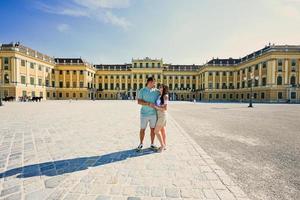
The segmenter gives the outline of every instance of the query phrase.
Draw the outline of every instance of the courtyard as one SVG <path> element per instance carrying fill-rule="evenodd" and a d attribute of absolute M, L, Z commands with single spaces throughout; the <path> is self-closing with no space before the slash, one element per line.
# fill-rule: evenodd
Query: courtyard
<path fill-rule="evenodd" d="M 255 109 L 249 109 L 246 104 L 208 104 L 184 102 L 170 102 L 167 128 L 168 148 L 164 153 L 156 153 L 148 149 L 150 139 L 147 132 L 144 151 L 138 153 L 134 150 L 138 144 L 139 118 L 139 107 L 135 101 L 44 101 L 40 103 L 6 103 L 4 107 L 0 107 L 0 199 L 39 199 L 130 199 L 134 200 L 145 199 L 210 199 L 214 200 L 233 199 L 241 200 L 256 199 L 299 199 L 299 178 L 300 160 L 299 156 L 300 138 L 299 133 L 300 105 L 273 105 L 265 104 L 255 105 Z"/>

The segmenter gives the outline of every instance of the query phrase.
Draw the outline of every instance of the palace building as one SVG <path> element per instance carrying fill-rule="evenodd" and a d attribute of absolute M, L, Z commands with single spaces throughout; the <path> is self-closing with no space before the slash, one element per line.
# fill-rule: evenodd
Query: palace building
<path fill-rule="evenodd" d="M 281 102 L 300 103 L 300 46 L 292 45 L 269 45 L 257 51 L 238 59 L 232 58 L 224 59 L 214 58 L 203 65 L 177 65 L 164 63 L 162 59 L 151 59 L 147 57 L 143 59 L 132 59 L 130 63 L 120 64 L 99 64 L 93 65 L 81 58 L 54 58 L 17 43 L 1 44 L 0 49 L 0 96 L 12 96 L 16 98 L 24 96 L 32 97 L 40 96 L 46 99 L 92 99 L 96 100 L 107 99 L 136 99 L 138 90 L 145 86 L 146 79 L 151 76 L 155 77 L 158 84 L 165 84 L 169 86 L 170 94 L 170 100 L 196 101 L 241 102 L 247 102 L 252 97 L 254 102 Z"/>

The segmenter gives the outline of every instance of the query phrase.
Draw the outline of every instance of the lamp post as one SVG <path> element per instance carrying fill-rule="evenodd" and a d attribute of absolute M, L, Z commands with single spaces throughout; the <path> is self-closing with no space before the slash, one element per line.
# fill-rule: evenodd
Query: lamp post
<path fill-rule="evenodd" d="M 253 108 L 253 83 L 254 81 L 259 79 L 259 78 L 257 75 L 256 78 L 252 72 L 250 75 L 250 79 L 249 79 L 246 77 L 244 77 L 244 81 L 247 81 L 247 85 L 249 80 L 250 82 L 251 80 L 250 89 L 250 97 L 249 106 L 247 107 L 252 108 Z"/>

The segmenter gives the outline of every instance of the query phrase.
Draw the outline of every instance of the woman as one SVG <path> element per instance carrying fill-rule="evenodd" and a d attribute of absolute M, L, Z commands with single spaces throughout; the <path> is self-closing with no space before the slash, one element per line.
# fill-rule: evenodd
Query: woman
<path fill-rule="evenodd" d="M 154 106 L 157 111 L 157 121 L 156 126 L 154 131 L 161 145 L 157 152 L 161 152 L 166 149 L 166 127 L 167 113 L 168 95 L 168 86 L 164 85 L 162 85 L 159 87 L 160 93 L 160 95 L 156 102 L 156 105 Z"/>

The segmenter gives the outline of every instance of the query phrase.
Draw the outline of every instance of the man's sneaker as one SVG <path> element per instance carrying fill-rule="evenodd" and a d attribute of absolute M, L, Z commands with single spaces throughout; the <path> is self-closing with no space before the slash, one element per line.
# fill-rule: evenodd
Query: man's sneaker
<path fill-rule="evenodd" d="M 155 150 L 155 151 L 159 148 L 157 147 L 153 144 L 151 144 L 150 149 Z"/>
<path fill-rule="evenodd" d="M 136 148 L 136 152 L 137 150 L 138 152 L 142 150 L 143 146 L 143 144 L 141 144 Z"/>

